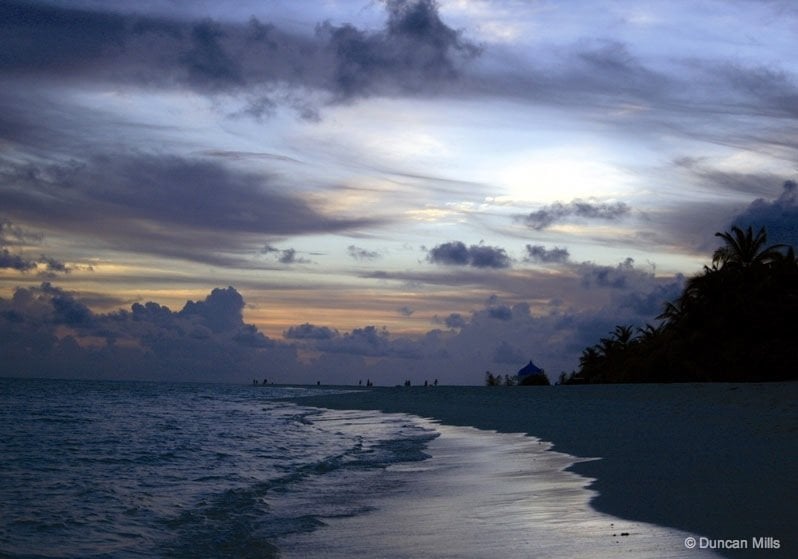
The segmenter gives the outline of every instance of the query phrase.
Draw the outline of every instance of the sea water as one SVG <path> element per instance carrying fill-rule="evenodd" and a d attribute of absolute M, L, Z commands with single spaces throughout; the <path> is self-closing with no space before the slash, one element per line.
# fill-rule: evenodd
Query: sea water
<path fill-rule="evenodd" d="M 424 446 L 437 434 L 421 422 L 405 416 L 383 416 L 375 412 L 328 412 L 276 400 L 301 393 L 302 389 L 226 385 L 0 379 L 0 557 L 277 557 L 276 542 L 287 535 L 314 530 L 327 519 L 365 513 L 364 495 L 388 489 L 381 478 L 386 466 L 425 459 Z"/>
<path fill-rule="evenodd" d="M 415 416 L 357 411 L 334 411 L 302 406 L 301 394 L 319 394 L 318 389 L 195 384 L 0 379 L 0 557 L 30 558 L 221 557 L 252 558 L 287 557 L 540 557 L 687 556 L 683 543 L 685 534 L 598 514 L 590 508 L 589 480 L 565 470 L 576 458 L 550 451 L 547 444 L 534 438 L 439 425 Z"/>

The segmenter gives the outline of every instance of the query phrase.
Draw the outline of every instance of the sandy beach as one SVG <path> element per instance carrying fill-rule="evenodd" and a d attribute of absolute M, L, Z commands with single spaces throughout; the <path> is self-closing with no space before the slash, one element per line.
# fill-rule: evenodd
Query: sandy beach
<path fill-rule="evenodd" d="M 798 549 L 796 501 L 798 486 L 795 470 L 798 459 L 798 383 L 750 384 L 609 385 L 557 387 L 447 387 L 379 388 L 302 399 L 302 404 L 335 409 L 364 409 L 407 413 L 432 419 L 445 425 L 466 426 L 506 433 L 524 433 L 552 443 L 552 450 L 583 458 L 601 458 L 572 464 L 569 470 L 595 480 L 590 487 L 598 493 L 589 504 L 598 511 L 624 519 L 677 529 L 733 546 L 735 542 L 746 541 L 749 549 L 714 549 L 717 553 L 731 557 L 793 557 Z M 756 543 L 777 541 L 778 547 L 754 549 Z"/>

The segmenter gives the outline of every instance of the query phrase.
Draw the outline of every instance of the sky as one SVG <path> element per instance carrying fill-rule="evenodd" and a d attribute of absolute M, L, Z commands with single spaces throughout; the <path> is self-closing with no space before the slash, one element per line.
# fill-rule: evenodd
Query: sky
<path fill-rule="evenodd" d="M 442 0 L 196 1 L 7 1 L 0 4 L 0 350 L 3 375 L 192 380 L 400 384 L 404 381 L 481 384 L 486 372 L 513 374 L 531 359 L 553 379 L 576 368 L 580 352 L 620 324 L 654 324 L 665 302 L 678 296 L 685 278 L 700 272 L 718 245 L 714 233 L 735 225 L 767 228 L 769 241 L 798 245 L 798 32 L 798 7 L 792 1 L 584 1 Z"/>

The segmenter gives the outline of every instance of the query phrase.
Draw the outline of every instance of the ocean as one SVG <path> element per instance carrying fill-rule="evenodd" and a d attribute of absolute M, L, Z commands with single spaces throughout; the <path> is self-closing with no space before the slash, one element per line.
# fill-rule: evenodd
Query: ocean
<path fill-rule="evenodd" d="M 419 417 L 370 411 L 336 411 L 303 406 L 301 396 L 324 394 L 326 389 L 227 385 L 63 380 L 0 379 L 0 558 L 147 558 L 394 557 L 607 557 L 684 556 L 684 533 L 598 514 L 590 508 L 589 480 L 566 470 L 577 458 L 551 451 L 549 444 L 531 437 L 441 425 Z"/>

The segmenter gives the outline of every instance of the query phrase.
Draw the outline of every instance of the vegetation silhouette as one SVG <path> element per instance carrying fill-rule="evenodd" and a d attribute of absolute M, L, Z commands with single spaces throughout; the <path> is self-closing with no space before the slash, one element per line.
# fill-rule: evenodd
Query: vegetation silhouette
<path fill-rule="evenodd" d="M 712 263 L 699 274 L 688 279 L 681 295 L 674 301 L 666 303 L 658 325 L 648 325 L 635 331 L 632 326 L 618 325 L 608 337 L 582 351 L 578 370 L 562 380 L 565 384 L 640 382 L 748 382 L 798 380 L 798 345 L 794 342 L 798 324 L 798 264 L 794 248 L 784 245 L 768 245 L 764 227 L 755 234 L 751 226 L 744 230 L 735 226 L 729 232 L 715 233 L 724 243 L 713 254 Z"/>

